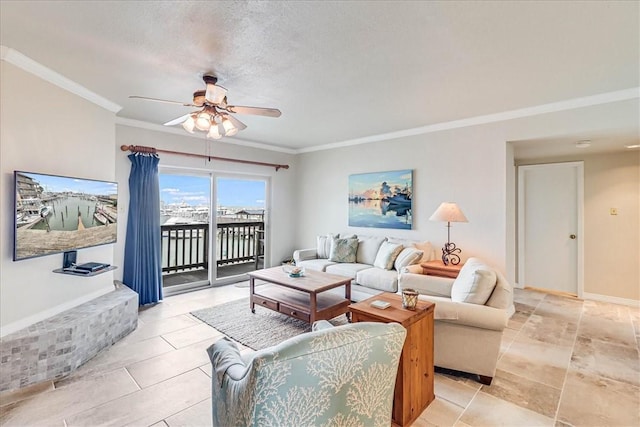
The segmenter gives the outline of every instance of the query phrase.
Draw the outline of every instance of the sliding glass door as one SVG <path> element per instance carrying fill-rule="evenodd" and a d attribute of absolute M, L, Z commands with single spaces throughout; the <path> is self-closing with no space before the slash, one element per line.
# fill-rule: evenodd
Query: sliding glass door
<path fill-rule="evenodd" d="M 267 240 L 267 197 L 268 180 L 264 178 L 235 175 L 216 175 L 214 181 L 215 186 L 214 190 L 216 199 L 215 208 L 216 237 L 214 250 L 216 266 L 216 282 L 221 283 L 231 282 L 243 276 L 248 272 L 265 267 L 264 257 L 268 247 Z"/>
<path fill-rule="evenodd" d="M 211 175 L 207 173 L 161 170 L 159 175 L 162 247 L 162 262 L 163 288 L 168 294 L 177 291 L 210 285 L 210 247 Z"/>
<path fill-rule="evenodd" d="M 166 294 L 214 285 L 221 285 L 243 280 L 248 272 L 264 267 L 268 245 L 267 220 L 268 178 L 239 175 L 213 175 L 208 172 L 163 168 L 159 175 L 161 200 L 162 261 L 163 285 Z"/>

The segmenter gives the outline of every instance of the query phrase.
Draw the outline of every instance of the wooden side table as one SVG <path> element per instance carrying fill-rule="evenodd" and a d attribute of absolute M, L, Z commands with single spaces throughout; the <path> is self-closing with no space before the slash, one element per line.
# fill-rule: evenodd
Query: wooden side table
<path fill-rule="evenodd" d="M 434 337 L 433 333 L 435 304 L 424 301 L 419 301 L 415 311 L 403 309 L 400 294 L 383 293 L 349 306 L 352 317 L 352 322 L 396 322 L 401 324 L 407 331 L 406 339 L 402 350 L 395 387 L 392 417 L 394 425 L 407 426 L 414 422 L 434 399 Z M 369 304 L 375 300 L 388 301 L 392 305 L 385 309 L 374 308 Z"/>
<path fill-rule="evenodd" d="M 440 260 L 434 260 L 432 261 L 428 261 L 420 264 L 423 269 L 423 274 L 428 275 L 451 278 L 456 279 L 464 263 L 462 263 L 455 265 L 450 264 L 446 265 Z"/>

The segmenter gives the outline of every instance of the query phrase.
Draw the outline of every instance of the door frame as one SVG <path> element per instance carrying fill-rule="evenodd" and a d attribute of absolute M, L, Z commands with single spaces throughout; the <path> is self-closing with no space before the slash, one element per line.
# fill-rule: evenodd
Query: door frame
<path fill-rule="evenodd" d="M 584 289 L 584 177 L 584 161 L 577 161 L 575 162 L 561 162 L 540 164 L 524 165 L 518 165 L 518 194 L 517 198 L 518 220 L 517 231 L 518 245 L 518 280 L 517 287 L 524 288 L 525 279 L 525 264 L 526 260 L 525 241 L 525 229 L 526 225 L 525 210 L 525 194 L 526 190 L 525 177 L 526 170 L 539 169 L 547 169 L 563 167 L 576 169 L 576 201 L 577 205 L 576 214 L 576 230 L 578 237 L 577 241 L 576 266 L 577 296 L 583 299 Z"/>

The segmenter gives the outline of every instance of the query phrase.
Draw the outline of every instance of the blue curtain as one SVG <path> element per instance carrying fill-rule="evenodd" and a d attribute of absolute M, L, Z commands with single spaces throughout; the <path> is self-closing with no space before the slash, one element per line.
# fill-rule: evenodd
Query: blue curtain
<path fill-rule="evenodd" d="M 158 167 L 159 159 L 157 155 L 137 153 L 128 156 L 132 164 L 129 180 L 130 197 L 124 259 L 123 282 L 132 289 L 139 294 L 139 304 L 142 305 L 159 302 L 162 298 L 161 241 Z"/>

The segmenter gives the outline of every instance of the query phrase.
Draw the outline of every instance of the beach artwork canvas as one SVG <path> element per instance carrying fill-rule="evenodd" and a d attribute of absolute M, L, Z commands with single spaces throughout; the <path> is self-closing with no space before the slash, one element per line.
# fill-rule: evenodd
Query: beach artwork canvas
<path fill-rule="evenodd" d="M 395 171 L 355 174 L 349 176 L 349 226 L 360 227 L 407 229 L 412 229 L 412 173 L 412 169 Z"/>

